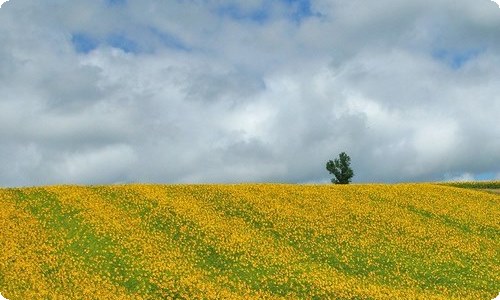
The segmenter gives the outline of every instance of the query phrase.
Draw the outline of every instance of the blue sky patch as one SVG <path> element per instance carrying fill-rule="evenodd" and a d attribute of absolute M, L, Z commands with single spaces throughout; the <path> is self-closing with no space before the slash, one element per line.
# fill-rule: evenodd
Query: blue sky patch
<path fill-rule="evenodd" d="M 469 61 L 474 59 L 481 54 L 482 50 L 478 49 L 472 49 L 459 51 L 443 49 L 433 51 L 432 56 L 436 59 L 445 63 L 451 68 L 455 70 L 459 69 L 465 64 Z"/>
<path fill-rule="evenodd" d="M 260 8 L 249 12 L 242 9 L 236 4 L 232 4 L 221 6 L 217 8 L 217 14 L 221 16 L 228 17 L 237 20 L 248 20 L 259 23 L 263 23 L 269 19 L 269 14 L 268 10 L 264 7 L 260 7 Z"/>
<path fill-rule="evenodd" d="M 495 178 L 496 174 L 492 172 L 488 172 L 484 173 L 481 173 L 474 176 L 475 180 L 495 180 Z"/>
<path fill-rule="evenodd" d="M 108 6 L 119 5 L 125 5 L 127 1 L 128 0 L 105 0 L 105 1 Z"/>
<path fill-rule="evenodd" d="M 149 30 L 164 46 L 178 50 L 184 51 L 188 51 L 192 50 L 191 47 L 187 46 L 181 39 L 167 32 L 153 27 L 149 27 Z"/>
<path fill-rule="evenodd" d="M 292 20 L 298 23 L 303 19 L 309 17 L 317 15 L 312 12 L 310 0 L 282 0 L 282 1 L 290 6 L 290 15 L 289 15 Z"/>
<path fill-rule="evenodd" d="M 122 34 L 112 34 L 107 37 L 106 41 L 109 46 L 120 49 L 127 53 L 137 53 L 139 52 L 139 48 L 138 44 L 124 35 Z"/>
<path fill-rule="evenodd" d="M 81 53 L 87 54 L 88 53 L 95 49 L 99 44 L 98 40 L 85 33 L 76 33 L 72 35 L 72 37 L 71 41 L 76 52 Z"/>
<path fill-rule="evenodd" d="M 71 41 L 76 52 L 86 54 L 97 48 L 101 42 L 97 38 L 85 33 L 74 33 L 72 37 Z M 135 53 L 139 52 L 139 48 L 137 43 L 132 40 L 121 34 L 110 34 L 106 40 L 106 44 L 112 47 L 121 49 L 125 52 L 130 53 Z"/>
<path fill-rule="evenodd" d="M 266 2 L 258 8 L 249 11 L 244 9 L 237 4 L 231 4 L 220 6 L 216 9 L 216 13 L 220 16 L 224 17 L 228 17 L 235 20 L 250 21 L 262 24 L 266 23 L 272 16 L 272 10 L 273 6 Z M 310 0 L 280 0 L 281 3 L 285 5 L 286 12 L 285 13 L 285 17 L 296 23 L 300 23 L 305 18 L 316 16 L 320 16 L 320 14 L 312 12 L 312 9 Z"/>

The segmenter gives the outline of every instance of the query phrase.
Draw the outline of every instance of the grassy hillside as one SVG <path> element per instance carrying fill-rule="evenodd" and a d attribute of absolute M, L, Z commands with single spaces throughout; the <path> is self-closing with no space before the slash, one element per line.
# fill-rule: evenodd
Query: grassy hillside
<path fill-rule="evenodd" d="M 247 298 L 264 299 L 294 298 L 315 299 L 493 299 L 500 290 L 500 196 L 477 191 L 427 184 L 377 185 L 135 185 L 78 187 L 70 186 L 12 189 L 0 189 L 0 292 L 8 299 L 239 299 Z"/>
<path fill-rule="evenodd" d="M 466 181 L 464 182 L 451 182 L 439 183 L 442 185 L 452 186 L 457 187 L 471 189 L 500 189 L 500 181 Z"/>

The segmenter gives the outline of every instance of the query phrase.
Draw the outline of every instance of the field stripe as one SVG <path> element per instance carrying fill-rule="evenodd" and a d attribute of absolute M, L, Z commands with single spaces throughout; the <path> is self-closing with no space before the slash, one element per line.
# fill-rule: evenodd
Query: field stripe
<path fill-rule="evenodd" d="M 129 254 L 112 241 L 112 237 L 103 233 L 97 233 L 79 215 L 81 211 L 68 205 L 62 205 L 55 194 L 43 189 L 32 189 L 18 192 L 18 200 L 24 202 L 28 202 L 27 210 L 41 223 L 43 227 L 50 235 L 51 244 L 57 249 L 57 257 L 61 260 L 51 266 L 49 277 L 53 276 L 55 280 L 61 280 L 60 285 L 64 288 L 69 288 L 75 285 L 90 287 L 88 282 L 84 282 L 72 271 L 67 271 L 67 264 L 70 260 L 72 265 L 88 274 L 98 275 L 96 279 L 100 284 L 107 283 L 111 298 L 115 298 L 119 295 L 124 296 L 134 292 L 134 280 L 142 275 L 137 273 L 133 266 L 129 264 L 128 258 Z M 62 273 L 65 277 L 55 276 Z"/>

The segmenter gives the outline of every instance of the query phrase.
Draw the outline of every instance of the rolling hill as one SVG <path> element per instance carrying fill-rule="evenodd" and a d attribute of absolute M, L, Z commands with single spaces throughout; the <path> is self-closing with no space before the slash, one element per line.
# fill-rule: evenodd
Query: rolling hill
<path fill-rule="evenodd" d="M 210 185 L 132 185 L 101 186 L 59 186 L 0 189 L 0 292 L 8 299 L 316 299 L 491 299 L 500 292 L 500 195 L 481 191 L 432 184 L 360 185 L 294 185 L 272 184 Z"/>

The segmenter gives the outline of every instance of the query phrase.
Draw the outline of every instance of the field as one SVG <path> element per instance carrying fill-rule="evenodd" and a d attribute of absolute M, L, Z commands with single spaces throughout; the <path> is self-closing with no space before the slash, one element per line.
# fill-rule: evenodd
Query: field
<path fill-rule="evenodd" d="M 458 187 L 470 189 L 500 189 L 500 181 L 467 181 L 463 182 L 447 182 L 439 183 L 442 185 Z"/>
<path fill-rule="evenodd" d="M 491 299 L 500 292 L 500 195 L 472 189 L 430 184 L 364 185 L 300 185 L 244 184 L 240 185 L 128 185 L 106 186 L 61 186 L 0 189 L 0 292 L 8 299 L 290 299 Z"/>

